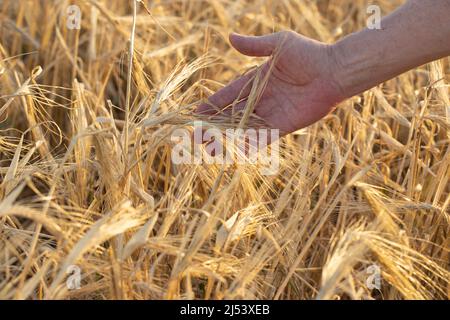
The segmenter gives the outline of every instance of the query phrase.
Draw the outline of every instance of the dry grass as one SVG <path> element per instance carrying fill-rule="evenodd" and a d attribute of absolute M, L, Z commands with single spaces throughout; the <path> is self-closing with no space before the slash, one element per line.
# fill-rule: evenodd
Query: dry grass
<path fill-rule="evenodd" d="M 341 105 L 339 109 L 315 125 L 283 139 L 281 167 L 278 176 L 259 176 L 257 166 L 173 165 L 170 160 L 172 130 L 192 125 L 192 108 L 200 101 L 238 74 L 258 64 L 256 60 L 239 56 L 225 41 L 230 30 L 256 35 L 289 28 L 328 43 L 365 25 L 367 0 L 269 1 L 236 1 L 216 0 L 194 1 L 150 1 L 147 12 L 138 2 L 132 47 L 133 1 L 63 0 L 2 0 L 0 9 L 0 299 L 116 299 L 226 299 L 313 299 L 446 299 L 449 295 L 449 213 L 450 141 L 449 60 L 445 59 L 411 71 Z M 64 20 L 68 4 L 78 4 L 83 12 L 82 30 L 69 30 Z M 67 290 L 67 270 L 72 264 L 81 267 L 82 278 L 80 290 Z M 368 266 L 379 265 L 383 282 L 380 290 L 367 288 Z M 377 1 L 387 13 L 402 1 Z"/>

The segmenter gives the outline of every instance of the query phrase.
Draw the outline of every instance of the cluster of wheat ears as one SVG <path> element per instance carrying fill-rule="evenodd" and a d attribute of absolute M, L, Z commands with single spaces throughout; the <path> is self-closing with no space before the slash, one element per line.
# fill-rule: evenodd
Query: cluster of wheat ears
<path fill-rule="evenodd" d="M 0 299 L 421 299 L 446 299 L 449 295 L 450 113 L 449 86 L 450 66 L 448 58 L 417 68 L 347 101 L 319 123 L 283 138 L 280 145 L 280 168 L 276 175 L 261 176 L 257 164 L 224 166 L 216 164 L 173 165 L 171 133 L 178 128 L 192 128 L 194 106 L 236 76 L 261 62 L 238 54 L 226 41 L 230 31 L 259 35 L 288 28 L 327 43 L 365 27 L 367 0 L 175 0 L 171 1 L 43 0 L 2 0 L 0 8 Z M 76 4 L 81 10 L 81 29 L 67 28 L 67 7 Z M 376 0 L 386 14 L 404 1 Z M 67 285 L 71 270 L 78 270 L 81 280 L 78 288 Z M 234 123 L 218 117 L 213 123 L 224 128 Z M 372 284 L 374 270 L 380 272 L 379 286 Z"/>

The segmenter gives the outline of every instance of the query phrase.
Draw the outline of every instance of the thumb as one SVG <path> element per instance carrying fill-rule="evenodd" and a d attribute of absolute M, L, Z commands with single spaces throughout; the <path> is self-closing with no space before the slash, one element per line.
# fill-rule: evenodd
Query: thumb
<path fill-rule="evenodd" d="M 236 50 L 245 55 L 257 57 L 270 56 L 276 48 L 279 43 L 280 33 L 275 33 L 267 35 L 261 36 L 248 36 L 242 35 L 235 33 L 230 33 L 229 39 L 232 45 Z"/>

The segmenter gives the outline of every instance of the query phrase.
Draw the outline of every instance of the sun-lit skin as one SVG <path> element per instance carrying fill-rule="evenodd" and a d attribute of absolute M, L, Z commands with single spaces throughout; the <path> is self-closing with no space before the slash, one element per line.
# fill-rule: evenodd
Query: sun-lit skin
<path fill-rule="evenodd" d="M 387 41 L 384 47 L 369 46 L 386 31 L 358 32 L 364 28 L 369 3 L 375 2 L 385 14 L 404 4 L 406 0 L 318 0 L 298 1 L 244 0 L 160 1 L 86 0 L 58 1 L 1 0 L 0 68 L 0 300 L 165 300 L 199 300 L 242 301 L 287 300 L 443 300 L 449 298 L 450 272 L 448 265 L 450 138 L 450 59 L 446 58 L 415 69 L 336 107 L 325 119 L 266 148 L 244 149 L 263 122 L 245 109 L 229 118 L 223 115 L 208 117 L 194 115 L 192 109 L 210 88 L 217 90 L 239 74 L 278 56 L 250 58 L 238 52 L 223 39 L 224 31 L 233 27 L 241 34 L 268 34 L 289 27 L 311 38 L 334 39 L 338 26 L 361 40 L 349 42 L 347 37 L 335 45 L 327 45 L 327 55 L 316 57 L 322 49 L 305 51 L 316 63 L 295 71 L 290 60 L 284 67 L 290 78 L 276 68 L 272 82 L 291 83 L 327 61 L 338 68 L 333 72 L 324 68 L 327 78 L 310 86 L 311 99 L 325 99 L 324 111 L 333 109 L 333 96 L 350 95 L 372 86 L 405 60 L 404 69 L 417 62 L 407 58 L 416 38 L 421 39 L 425 59 L 436 57 L 434 35 L 445 42 L 448 14 L 429 19 L 425 10 L 416 13 L 417 20 L 434 22 L 405 34 L 405 41 Z M 194 128 L 203 127 L 216 133 L 216 141 L 224 141 L 223 156 L 209 162 L 208 134 L 190 136 Z M 81 11 L 80 29 L 68 29 L 66 12 L 75 4 Z M 165 308 L 166 319 L 185 318 L 179 308 Z M 302 36 L 309 48 L 324 48 L 322 44 Z M 382 21 L 383 30 L 389 29 L 394 19 Z M 275 86 L 256 86 L 269 93 Z M 333 83 L 337 84 L 334 93 L 325 91 Z M 236 139 L 242 127 L 245 141 Z M 278 115 L 267 108 L 266 117 Z M 255 138 L 264 141 L 263 129 Z M 390 54 L 392 50 L 402 50 L 400 55 Z M 281 316 L 271 309 L 271 317 Z M 293 122 L 292 113 L 284 116 Z M 298 105 L 291 99 L 292 109 Z"/>
<path fill-rule="evenodd" d="M 258 57 L 272 57 L 277 53 L 267 84 L 254 109 L 255 114 L 264 119 L 271 128 L 279 129 L 282 135 L 292 132 L 312 124 L 319 120 L 335 108 L 338 103 L 396 76 L 412 68 L 446 56 L 450 54 L 450 0 L 411 0 L 382 20 L 380 30 L 365 29 L 346 37 L 334 44 L 326 44 L 310 39 L 291 31 L 285 31 L 258 37 L 230 34 L 230 44 L 243 55 Z M 233 104 L 235 110 L 241 110 L 245 108 L 253 79 L 258 71 L 254 70 L 237 79 L 209 97 L 208 101 L 197 108 L 199 114 L 212 114 Z M 269 68 L 272 59 L 260 66 L 263 76 Z"/>

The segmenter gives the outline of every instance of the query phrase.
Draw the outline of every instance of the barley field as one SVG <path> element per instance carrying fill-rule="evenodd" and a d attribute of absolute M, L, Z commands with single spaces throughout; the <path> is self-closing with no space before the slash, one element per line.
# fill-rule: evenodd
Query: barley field
<path fill-rule="evenodd" d="M 450 292 L 449 278 L 450 186 L 450 64 L 448 58 L 417 68 L 347 101 L 320 122 L 282 138 L 280 142 L 280 166 L 276 175 L 261 175 L 258 163 L 250 165 L 188 164 L 178 165 L 171 162 L 172 134 L 178 128 L 191 129 L 200 116 L 192 112 L 200 102 L 240 74 L 264 61 L 239 55 L 227 42 L 230 31 L 246 34 L 263 34 L 289 29 L 328 43 L 366 27 L 368 5 L 378 4 L 386 15 L 404 2 L 395 0 L 155 0 L 151 1 L 115 0 L 0 0 L 0 299 L 448 299 Z M 71 5 L 79 7 L 80 28 L 73 28 Z M 225 119 L 216 119 L 214 124 L 223 129 L 233 124 Z"/>

